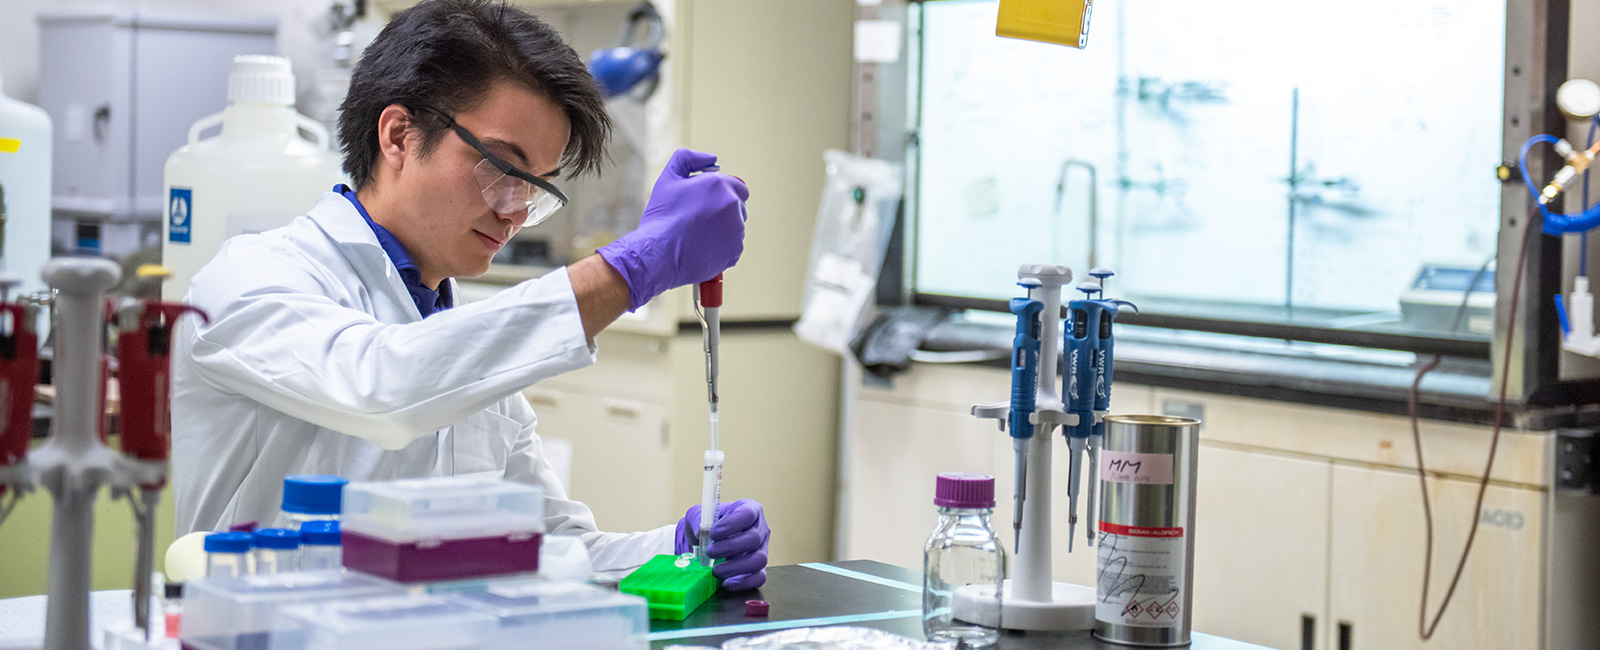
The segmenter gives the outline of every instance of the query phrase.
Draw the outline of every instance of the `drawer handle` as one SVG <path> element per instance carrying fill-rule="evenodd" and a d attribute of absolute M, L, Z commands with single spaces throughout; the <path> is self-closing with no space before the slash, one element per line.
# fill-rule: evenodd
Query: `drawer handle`
<path fill-rule="evenodd" d="M 638 402 L 625 400 L 607 399 L 605 402 L 605 410 L 610 415 L 635 419 L 641 416 L 642 410 L 642 404 Z"/>
<path fill-rule="evenodd" d="M 560 406 L 561 396 L 559 392 L 544 389 L 530 388 L 524 391 L 524 394 L 530 402 L 538 404 L 545 404 L 551 406 Z"/>
<path fill-rule="evenodd" d="M 1303 614 L 1301 618 L 1301 650 L 1315 650 L 1316 626 L 1316 616 L 1309 614 Z"/>
<path fill-rule="evenodd" d="M 1351 650 L 1353 642 L 1353 624 L 1346 621 L 1340 621 L 1338 625 L 1338 650 Z"/>

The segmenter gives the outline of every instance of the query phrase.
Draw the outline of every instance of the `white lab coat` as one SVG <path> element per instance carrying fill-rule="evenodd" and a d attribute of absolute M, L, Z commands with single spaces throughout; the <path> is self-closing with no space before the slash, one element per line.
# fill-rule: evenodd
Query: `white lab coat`
<path fill-rule="evenodd" d="M 543 455 L 533 410 L 520 391 L 540 380 L 592 364 L 596 352 L 585 336 L 566 269 L 509 288 L 482 302 L 457 305 L 423 320 L 395 268 L 364 219 L 343 195 L 327 192 L 309 213 L 272 232 L 232 237 L 192 280 L 187 300 L 210 314 L 210 324 L 186 317 L 173 341 L 173 481 L 178 535 L 250 521 L 277 522 L 284 475 L 306 473 L 339 475 L 355 481 L 475 474 L 498 476 L 543 487 L 547 533 L 582 536 L 598 571 L 626 570 L 674 547 L 674 525 L 639 533 L 601 533 L 587 505 L 569 499 Z"/>

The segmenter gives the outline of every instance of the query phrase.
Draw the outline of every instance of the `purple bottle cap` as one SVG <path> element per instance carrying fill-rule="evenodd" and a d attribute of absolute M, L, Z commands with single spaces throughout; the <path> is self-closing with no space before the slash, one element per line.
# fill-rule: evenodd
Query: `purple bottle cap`
<path fill-rule="evenodd" d="M 937 478 L 936 487 L 935 505 L 941 507 L 968 509 L 994 508 L 995 504 L 994 491 L 994 478 L 988 475 L 962 472 L 941 473 Z"/>

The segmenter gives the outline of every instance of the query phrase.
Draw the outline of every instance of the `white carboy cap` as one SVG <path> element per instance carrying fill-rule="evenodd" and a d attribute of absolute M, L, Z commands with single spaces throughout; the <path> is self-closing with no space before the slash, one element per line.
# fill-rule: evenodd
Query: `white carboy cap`
<path fill-rule="evenodd" d="M 293 106 L 295 102 L 295 82 L 289 60 L 283 57 L 263 55 L 237 55 L 234 60 L 228 83 L 228 104 L 251 103 Z"/>

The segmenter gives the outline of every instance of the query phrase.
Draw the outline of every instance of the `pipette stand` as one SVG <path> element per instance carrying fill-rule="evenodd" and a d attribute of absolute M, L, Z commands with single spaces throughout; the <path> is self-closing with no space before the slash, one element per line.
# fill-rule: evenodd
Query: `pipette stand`
<path fill-rule="evenodd" d="M 118 470 L 118 454 L 105 445 L 100 434 L 102 411 L 102 329 L 107 318 L 103 293 L 118 281 L 121 269 L 112 261 L 95 258 L 57 258 L 44 265 L 43 280 L 59 292 L 56 301 L 56 339 L 53 375 L 57 391 L 51 437 L 28 458 L 40 485 L 51 493 L 54 503 L 44 650 L 82 650 L 91 647 L 89 618 L 94 502 L 101 487 L 108 484 L 126 489 L 132 482 Z"/>
<path fill-rule="evenodd" d="M 1020 549 L 1016 549 L 1009 578 L 1003 584 L 1001 624 L 1005 629 L 1037 631 L 1086 631 L 1094 627 L 1095 588 L 1052 581 L 1051 488 L 1052 447 L 1057 429 L 1077 422 L 1063 403 L 1057 383 L 1062 340 L 1061 321 L 1061 289 L 1073 279 L 1071 269 L 1062 265 L 1026 264 L 1018 270 L 1019 283 L 1028 286 L 1028 297 L 1041 302 L 1041 343 L 1034 434 L 1029 444 Z M 1003 423 L 1009 414 L 1009 403 L 974 405 L 972 414 L 981 418 L 999 418 Z"/>

